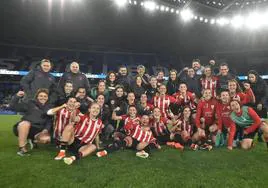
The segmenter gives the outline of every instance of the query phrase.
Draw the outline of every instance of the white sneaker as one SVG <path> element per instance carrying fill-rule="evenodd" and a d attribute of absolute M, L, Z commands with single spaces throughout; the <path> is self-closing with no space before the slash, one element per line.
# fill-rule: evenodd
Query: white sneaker
<path fill-rule="evenodd" d="M 149 154 L 143 150 L 136 153 L 137 158 L 138 157 L 143 158 L 148 158 L 149 156 Z"/>
<path fill-rule="evenodd" d="M 63 159 L 65 164 L 70 165 L 74 162 L 74 161 L 73 157 L 66 157 Z"/>

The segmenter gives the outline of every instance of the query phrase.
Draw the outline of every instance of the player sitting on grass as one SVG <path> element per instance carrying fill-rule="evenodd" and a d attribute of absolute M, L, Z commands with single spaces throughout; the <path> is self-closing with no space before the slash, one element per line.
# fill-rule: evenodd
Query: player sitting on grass
<path fill-rule="evenodd" d="M 258 115 L 251 107 L 243 106 L 237 101 L 233 99 L 230 103 L 230 106 L 232 111 L 231 115 L 231 119 L 234 121 L 236 125 L 238 130 L 240 129 L 242 133 L 242 137 L 241 146 L 242 149 L 250 149 L 253 145 L 253 140 L 259 128 L 263 131 L 263 137 L 265 141 L 267 144 L 267 149 L 268 147 L 268 127 L 267 123 L 261 121 L 260 117 Z"/>
<path fill-rule="evenodd" d="M 216 108 L 217 102 L 216 100 L 212 98 L 212 94 L 210 89 L 205 89 L 203 92 L 203 99 L 200 100 L 198 104 L 195 122 L 197 128 L 197 132 L 193 135 L 193 141 L 195 142 L 199 141 L 200 143 L 200 149 L 206 149 L 211 150 L 212 148 L 212 144 L 214 144 L 216 139 L 216 136 L 218 128 L 216 122 Z"/>
<path fill-rule="evenodd" d="M 48 110 L 47 114 L 50 115 L 56 115 L 55 125 L 54 129 L 54 133 L 53 138 L 55 139 L 56 143 L 59 143 L 61 139 L 64 128 L 71 123 L 72 119 L 76 117 L 80 112 L 77 108 L 77 101 L 75 97 L 69 97 L 69 98 L 66 103 L 60 106 Z"/>
<path fill-rule="evenodd" d="M 20 91 L 11 99 L 10 107 L 18 112 L 23 112 L 24 114 L 20 121 L 13 128 L 14 133 L 18 138 L 19 151 L 16 153 L 21 156 L 29 155 L 27 147 L 26 148 L 27 142 L 27 138 L 30 145 L 30 149 L 33 149 L 33 143 L 39 143 L 46 144 L 50 142 L 50 136 L 49 132 L 52 124 L 52 118 L 47 115 L 47 111 L 52 107 L 48 104 L 48 100 L 49 92 L 47 89 L 39 89 L 36 94 L 35 100 L 29 100 L 28 102 L 24 102 L 20 99 L 26 94 L 22 91 Z"/>
<path fill-rule="evenodd" d="M 173 141 L 174 137 L 181 145 L 191 147 L 191 149 L 196 150 L 198 147 L 198 145 L 192 142 L 193 131 L 194 125 L 194 121 L 191 115 L 191 111 L 190 107 L 186 106 L 185 108 L 184 106 L 183 112 L 181 116 L 177 121 L 173 127 L 172 125 L 170 129 L 169 129 L 171 133 L 170 136 Z M 171 146 L 175 146 L 177 144 L 174 142 L 167 142 L 167 145 Z"/>
<path fill-rule="evenodd" d="M 156 140 L 153 136 L 152 132 L 149 130 L 147 128 L 149 124 L 149 116 L 147 115 L 143 115 L 141 119 L 141 123 L 134 122 L 128 121 L 124 126 L 124 128 L 126 135 L 124 138 L 116 138 L 116 140 L 111 144 L 105 147 L 105 150 L 96 153 L 99 158 L 105 156 L 109 153 L 111 153 L 118 150 L 122 148 L 131 148 L 135 150 L 137 150 L 136 156 L 143 158 L 147 158 L 149 155 L 151 149 L 156 148 L 159 146 L 156 144 Z M 128 111 L 136 111 L 136 109 L 134 106 L 130 106 Z"/>
<path fill-rule="evenodd" d="M 78 123 L 72 123 L 66 126 L 63 132 L 61 141 L 60 150 L 55 160 L 59 160 L 64 159 L 64 162 L 69 165 L 75 161 L 87 156 L 94 152 L 99 146 L 99 134 L 103 127 L 102 121 L 97 118 L 100 112 L 100 106 L 96 103 L 92 103 L 89 109 L 89 115 L 85 115 L 78 118 L 79 119 Z M 66 149 L 72 153 L 71 157 L 66 157 Z M 95 144 L 92 143 L 95 139 Z"/>
<path fill-rule="evenodd" d="M 179 142 L 179 141 L 175 135 L 175 137 L 171 135 L 169 130 L 168 127 L 173 125 L 175 121 L 174 120 L 170 120 L 166 118 L 161 116 L 161 112 L 159 108 L 157 107 L 153 109 L 153 116 L 150 120 L 150 126 L 153 133 L 155 137 L 160 144 L 166 144 L 175 147 L 176 149 L 183 150 L 184 148 Z M 171 112 L 170 115 L 171 116 L 174 118 L 174 116 Z"/>

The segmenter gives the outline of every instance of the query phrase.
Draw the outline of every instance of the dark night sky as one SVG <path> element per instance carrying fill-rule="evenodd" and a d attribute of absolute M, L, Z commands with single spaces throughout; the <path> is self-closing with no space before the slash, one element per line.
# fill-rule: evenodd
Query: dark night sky
<path fill-rule="evenodd" d="M 189 23 L 183 23 L 178 16 L 160 12 L 150 13 L 139 7 L 129 6 L 123 10 L 119 10 L 111 1 L 105 0 L 90 0 L 92 1 L 81 0 L 81 2 L 72 3 L 72 1 L 64 3 L 64 11 L 60 9 L 60 0 L 54 0 L 51 11 L 49 14 L 47 0 L 11 0 L 0 2 L 1 15 L 0 19 L 2 23 L 0 42 L 4 43 L 34 45 L 39 46 L 58 47 L 84 49 L 99 49 L 104 50 L 109 49 L 125 51 L 182 54 L 193 54 L 200 55 L 211 54 L 215 52 L 229 51 L 238 50 L 238 51 L 249 50 L 268 49 L 268 33 L 267 29 L 262 31 L 236 31 L 232 28 L 228 26 L 222 27 L 197 22 L 193 20 Z"/>

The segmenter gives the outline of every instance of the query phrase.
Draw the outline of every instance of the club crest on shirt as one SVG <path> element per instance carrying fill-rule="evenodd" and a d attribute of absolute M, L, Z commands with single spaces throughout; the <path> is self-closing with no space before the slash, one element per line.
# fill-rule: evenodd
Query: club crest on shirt
<path fill-rule="evenodd" d="M 213 105 L 211 105 L 211 107 L 213 110 L 215 106 Z"/>
<path fill-rule="evenodd" d="M 99 129 L 101 126 L 102 125 L 98 124 L 95 126 Z"/>

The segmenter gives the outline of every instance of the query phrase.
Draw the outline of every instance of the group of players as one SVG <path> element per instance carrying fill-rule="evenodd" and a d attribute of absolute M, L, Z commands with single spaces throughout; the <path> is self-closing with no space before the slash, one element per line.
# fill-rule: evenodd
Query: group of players
<path fill-rule="evenodd" d="M 162 144 L 182 151 L 186 147 L 195 150 L 201 149 L 210 151 L 214 146 L 226 145 L 228 150 L 238 147 L 249 150 L 253 145 L 253 140 L 257 132 L 263 133 L 259 136 L 268 144 L 268 126 L 259 116 L 256 111 L 262 116 L 265 109 L 263 101 L 265 97 L 265 91 L 261 92 L 255 86 L 261 79 L 255 71 L 249 71 L 248 82 L 241 84 L 229 71 L 228 65 L 224 63 L 217 68 L 213 60 L 204 68 L 197 59 L 193 60 L 192 67 L 183 69 L 180 73 L 173 69 L 169 73 L 168 82 L 164 78 L 164 72 L 160 71 L 157 76 L 150 76 L 146 74 L 144 65 L 137 66 L 137 75 L 133 76 L 128 75 L 126 66 L 120 66 L 118 72 L 108 72 L 106 80 L 100 80 L 95 88 L 91 88 L 85 75 L 79 71 L 79 66 L 78 62 L 72 62 L 57 84 L 54 77 L 50 73 L 53 64 L 45 58 L 39 66 L 30 71 L 21 81 L 22 90 L 13 97 L 10 104 L 10 108 L 23 114 L 21 121 L 14 125 L 13 130 L 18 139 L 18 155 L 23 156 L 31 155 L 28 152 L 38 144 L 54 143 L 60 151 L 54 160 L 62 160 L 68 165 L 95 152 L 98 157 L 103 157 L 115 151 L 127 148 L 135 150 L 138 157 L 147 158 L 150 154 L 152 149 L 161 149 Z"/>

